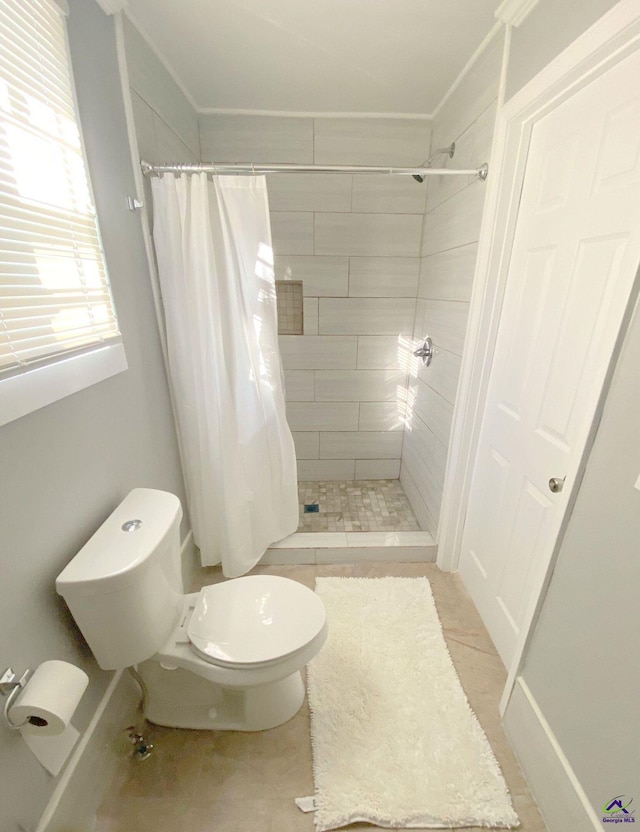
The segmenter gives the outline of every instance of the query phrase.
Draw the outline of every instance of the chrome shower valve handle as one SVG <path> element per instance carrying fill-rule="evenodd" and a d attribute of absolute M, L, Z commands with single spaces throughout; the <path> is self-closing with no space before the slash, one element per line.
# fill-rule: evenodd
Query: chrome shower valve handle
<path fill-rule="evenodd" d="M 413 353 L 414 356 L 422 359 L 424 365 L 428 367 L 430 365 L 434 355 L 434 348 L 432 340 L 429 336 L 426 336 L 423 342 Z"/>

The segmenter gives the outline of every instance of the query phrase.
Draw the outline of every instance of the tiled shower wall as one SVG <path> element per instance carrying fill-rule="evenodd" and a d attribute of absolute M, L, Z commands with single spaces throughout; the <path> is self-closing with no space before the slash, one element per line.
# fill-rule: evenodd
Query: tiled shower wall
<path fill-rule="evenodd" d="M 138 149 L 141 157 L 149 162 L 181 161 L 188 162 L 199 161 L 199 134 L 196 112 L 165 68 L 128 18 L 123 16 L 124 40 L 132 105 Z M 146 177 L 144 181 L 145 193 L 144 198 L 150 218 L 152 205 L 150 181 Z"/>
<path fill-rule="evenodd" d="M 486 185 L 474 177 L 431 177 L 428 182 L 427 199 L 414 336 L 416 340 L 428 335 L 432 337 L 437 350 L 430 367 L 421 367 L 409 382 L 409 414 L 402 455 L 401 482 L 422 526 L 436 536 L 442 499 L 451 428 L 466 327 Z M 493 135 L 502 52 L 502 36 L 497 36 L 489 46 L 442 109 L 433 126 L 433 148 L 456 142 L 455 158 L 442 157 L 436 164 L 456 168 L 474 168 L 489 160 Z"/>
<path fill-rule="evenodd" d="M 296 444 L 299 480 L 337 480 L 397 478 L 400 472 L 411 334 L 414 326 L 426 188 L 410 178 L 337 174 L 297 174 L 270 176 L 268 185 L 277 280 L 302 280 L 304 293 L 304 335 L 280 336 L 286 384 L 288 418 Z M 426 121 L 200 115 L 201 159 L 208 161 L 365 165 L 418 165 L 429 155 L 431 131 Z"/>

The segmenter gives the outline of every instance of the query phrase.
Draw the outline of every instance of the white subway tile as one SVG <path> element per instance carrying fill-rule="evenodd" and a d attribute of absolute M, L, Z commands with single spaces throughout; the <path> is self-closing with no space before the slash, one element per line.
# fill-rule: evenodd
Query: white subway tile
<path fill-rule="evenodd" d="M 300 461 L 298 464 L 298 476 L 300 481 L 313 481 L 336 480 L 350 481 L 354 480 L 355 472 L 355 460 L 342 459 L 334 460 L 325 459 L 327 460 L 318 460 Z"/>
<path fill-rule="evenodd" d="M 380 370 L 315 370 L 315 395 L 316 401 L 371 401 L 377 402 L 402 400 L 406 383 L 406 374 L 398 371 Z"/>
<path fill-rule="evenodd" d="M 461 357 L 438 347 L 434 347 L 434 359 L 429 367 L 424 367 L 421 362 L 416 377 L 426 384 L 453 406 L 456 400 L 460 371 Z M 412 377 L 409 382 L 410 387 L 415 382 Z"/>
<path fill-rule="evenodd" d="M 429 510 L 434 517 L 439 517 L 442 500 L 443 485 L 432 469 L 426 465 L 414 452 L 410 443 L 403 453 L 402 466 L 406 468 L 413 480 L 421 496 Z"/>
<path fill-rule="evenodd" d="M 452 169 L 476 169 L 490 159 L 497 107 L 497 101 L 493 101 L 464 131 L 456 140 L 456 147 L 454 157 L 441 156 L 434 162 L 434 166 Z M 427 211 L 432 209 L 475 180 L 474 176 L 445 176 L 430 176 L 427 200 Z"/>
<path fill-rule="evenodd" d="M 424 120 L 377 119 L 316 118 L 314 124 L 315 164 L 380 165 L 408 166 L 420 164 L 429 154 L 431 135 L 431 125 Z"/>
<path fill-rule="evenodd" d="M 395 401 L 373 402 L 362 401 L 360 404 L 359 431 L 402 431 L 404 428 L 404 417 L 405 409 L 403 401 Z"/>
<path fill-rule="evenodd" d="M 227 162 L 288 163 L 311 164 L 313 160 L 313 123 L 311 119 L 242 115 L 204 114 L 199 116 L 201 151 L 203 160 L 215 162 Z"/>
<path fill-rule="evenodd" d="M 403 445 L 403 459 L 407 456 L 409 448 L 414 456 L 416 455 L 420 457 L 423 464 L 428 466 L 432 464 L 432 460 L 436 453 L 436 445 L 440 444 L 436 438 L 435 434 L 430 430 L 418 415 L 414 413 L 410 424 L 405 433 L 405 441 Z"/>
<path fill-rule="evenodd" d="M 468 73 L 441 110 L 434 125 L 432 147 L 436 148 L 448 145 L 459 138 L 467 126 L 473 122 L 491 103 L 497 96 L 501 68 L 503 41 L 503 36 L 501 31 L 493 39 L 490 45 L 481 55 L 474 65 L 472 71 Z"/>
<path fill-rule="evenodd" d="M 346 532 L 296 532 L 273 544 L 271 548 L 278 548 L 282 549 L 291 548 L 324 547 L 342 547 L 347 546 Z"/>
<path fill-rule="evenodd" d="M 428 334 L 436 346 L 460 356 L 463 350 L 469 309 L 469 303 L 458 301 L 420 300 L 417 305 L 415 334 L 419 338 Z"/>
<path fill-rule="evenodd" d="M 400 471 L 400 459 L 378 459 L 366 460 L 358 459 L 356 462 L 355 479 L 360 480 L 383 479 L 398 479 Z"/>
<path fill-rule="evenodd" d="M 298 460 L 309 459 L 319 459 L 319 432 L 306 432 L 292 431 L 296 452 L 296 457 Z"/>
<path fill-rule="evenodd" d="M 402 446 L 402 434 L 397 432 L 320 432 L 320 458 L 333 460 L 344 459 L 400 459 Z"/>
<path fill-rule="evenodd" d="M 398 546 L 411 547 L 416 547 L 433 546 L 434 542 L 433 538 L 429 532 L 423 531 L 389 531 L 385 532 L 347 532 L 347 546 L 357 548 L 373 546 L 378 547 L 394 547 Z"/>
<path fill-rule="evenodd" d="M 275 211 L 316 211 L 347 212 L 351 210 L 351 177 L 343 174 L 274 174 L 267 177 L 267 182 L 270 210 Z"/>
<path fill-rule="evenodd" d="M 315 297 L 323 296 L 336 297 L 348 295 L 349 268 L 349 257 L 279 255 L 275 258 L 275 274 L 277 280 L 303 280 L 303 295 Z"/>
<path fill-rule="evenodd" d="M 295 565 L 314 564 L 316 561 L 316 552 L 314 548 L 279 548 L 269 547 L 258 563 L 262 565 Z"/>
<path fill-rule="evenodd" d="M 154 129 L 156 141 L 156 149 L 157 159 L 164 161 L 175 161 L 194 162 L 198 161 L 198 157 L 182 140 L 178 134 L 171 129 L 158 115 L 154 113 Z"/>
<path fill-rule="evenodd" d="M 319 331 L 326 335 L 350 334 L 359 335 L 396 335 L 412 331 L 415 312 L 415 299 L 401 298 L 337 298 L 321 298 L 319 310 Z"/>
<path fill-rule="evenodd" d="M 274 254 L 313 254 L 313 214 L 301 212 L 283 212 L 271 211 L 270 215 L 273 247 Z"/>
<path fill-rule="evenodd" d="M 189 149 L 193 155 L 197 156 L 199 152 L 199 132 L 196 112 L 168 72 L 160 63 L 148 44 L 128 18 L 124 18 L 125 45 L 127 60 L 130 86 L 161 118 Z M 182 161 L 178 159 L 165 159 L 161 161 Z"/>
<path fill-rule="evenodd" d="M 390 257 L 351 257 L 349 268 L 349 296 L 356 297 L 416 297 L 419 278 L 420 260 L 416 258 Z"/>
<path fill-rule="evenodd" d="M 284 370 L 286 400 L 292 402 L 314 401 L 314 375 L 312 370 Z"/>
<path fill-rule="evenodd" d="M 460 247 L 436 253 L 422 259 L 421 264 L 418 298 L 466 301 L 470 300 L 477 255 L 477 243 L 471 243 Z"/>
<path fill-rule="evenodd" d="M 365 213 L 389 213 L 412 214 L 424 213 L 427 193 L 426 183 L 418 183 L 410 176 L 388 176 L 372 174 L 374 175 L 357 175 L 353 177 L 353 194 L 351 211 Z"/>
<path fill-rule="evenodd" d="M 400 482 L 418 521 L 423 530 L 428 530 L 433 536 L 437 536 L 438 522 L 438 517 L 433 515 L 426 504 L 418 488 L 409 472 L 408 468 L 403 457 L 400 474 Z"/>
<path fill-rule="evenodd" d="M 306 297 L 303 301 L 303 331 L 305 335 L 317 335 L 319 330 L 319 306 L 317 298 Z"/>
<path fill-rule="evenodd" d="M 478 241 L 486 188 L 485 182 L 476 181 L 425 215 L 422 249 L 423 256 L 465 245 Z"/>
<path fill-rule="evenodd" d="M 324 336 L 305 335 L 301 336 L 279 336 L 279 343 L 282 362 L 285 369 L 355 369 L 356 364 L 357 338 L 353 336 Z"/>
<path fill-rule="evenodd" d="M 442 490 L 446 473 L 447 457 L 447 449 L 424 423 L 420 417 L 415 415 L 411 425 L 411 430 L 405 433 L 403 448 L 403 458 L 407 455 L 413 454 L 421 459 L 421 465 L 430 469 L 434 480 L 438 483 L 439 489 Z"/>
<path fill-rule="evenodd" d="M 374 561 L 382 562 L 415 563 L 433 562 L 436 558 L 437 549 L 435 545 L 421 547 L 417 546 L 410 547 L 402 546 L 390 547 L 364 546 L 360 547 L 350 546 L 344 549 L 340 548 L 325 548 L 316 550 L 316 564 L 345 564 L 364 563 Z"/>
<path fill-rule="evenodd" d="M 287 420 L 292 431 L 302 432 L 327 431 L 358 431 L 358 402 L 292 402 L 287 404 Z"/>
<path fill-rule="evenodd" d="M 417 376 L 451 404 L 455 403 L 460 370 L 461 357 L 436 346 L 434 349 L 435 353 L 431 363 L 427 368 L 419 361 L 417 372 Z"/>
<path fill-rule="evenodd" d="M 400 256 L 415 257 L 419 255 L 422 229 L 422 214 L 359 214 L 319 213 L 314 215 L 315 242 L 314 253 L 321 255 L 385 256 Z"/>
<path fill-rule="evenodd" d="M 435 437 L 448 449 L 453 411 L 453 406 L 424 383 L 418 379 L 415 383 L 415 398 L 412 411 L 419 416 L 435 435 Z"/>
<path fill-rule="evenodd" d="M 413 363 L 410 353 L 412 342 L 410 335 L 383 335 L 381 336 L 358 336 L 357 369 L 394 369 L 409 371 Z"/>
<path fill-rule="evenodd" d="M 156 144 L 154 122 L 154 112 L 142 98 L 131 88 L 131 100 L 138 148 L 141 158 L 151 162 L 159 162 Z"/>
<path fill-rule="evenodd" d="M 439 518 L 442 501 L 442 487 L 437 482 L 433 475 L 433 472 L 426 466 L 422 464 L 419 458 L 415 456 L 409 448 L 405 454 L 403 454 L 402 466 L 411 477 L 420 496 L 432 517 Z"/>

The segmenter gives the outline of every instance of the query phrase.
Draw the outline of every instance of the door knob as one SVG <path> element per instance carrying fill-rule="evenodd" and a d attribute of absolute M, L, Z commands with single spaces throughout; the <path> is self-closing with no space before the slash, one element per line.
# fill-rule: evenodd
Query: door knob
<path fill-rule="evenodd" d="M 549 488 L 552 493 L 559 493 L 563 490 L 564 484 L 566 477 L 558 478 L 554 477 L 549 480 Z"/>

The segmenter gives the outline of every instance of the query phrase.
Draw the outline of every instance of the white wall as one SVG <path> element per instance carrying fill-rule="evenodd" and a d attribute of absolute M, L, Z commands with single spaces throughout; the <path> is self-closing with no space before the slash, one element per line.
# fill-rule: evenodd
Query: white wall
<path fill-rule="evenodd" d="M 616 5 L 616 0 L 540 0 L 521 26 L 512 30 L 511 48 L 505 98 L 510 98 L 581 34 L 600 18 L 603 14 Z"/>
<path fill-rule="evenodd" d="M 52 657 L 77 663 L 89 673 L 91 681 L 75 720 L 79 729 L 85 729 L 112 674 L 99 671 L 53 585 L 57 574 L 132 487 L 142 486 L 166 489 L 185 499 L 154 312 L 139 217 L 126 210 L 126 196 L 134 191 L 116 56 L 113 21 L 105 16 L 94 1 L 70 0 L 69 33 L 82 121 L 108 266 L 129 364 L 129 370 L 0 428 L 0 528 L 2 571 L 0 590 L 1 665 L 22 671 Z M 20 736 L 0 726 L 0 800 L 3 830 L 34 829 L 55 784 L 26 747 Z"/>
<path fill-rule="evenodd" d="M 415 342 L 430 334 L 436 347 L 436 354 L 428 369 L 417 363 L 409 383 L 411 407 L 405 435 L 400 479 L 422 526 L 436 535 L 442 498 L 451 426 L 467 320 L 486 185 L 475 177 L 442 177 L 429 178 L 414 334 Z M 438 114 L 433 126 L 433 149 L 457 143 L 454 158 L 440 157 L 433 163 L 438 167 L 476 168 L 489 159 L 495 122 L 502 51 L 502 35 L 497 35 Z"/>
<path fill-rule="evenodd" d="M 640 487 L 634 487 L 640 476 L 640 449 L 637 414 L 640 409 L 640 376 L 637 365 L 640 354 L 640 309 L 636 309 L 620 358 L 593 449 L 533 638 L 525 658 L 522 675 L 597 815 L 606 800 L 622 793 L 638 799 L 638 773 L 640 769 L 640 722 L 638 718 L 638 693 L 640 689 L 640 666 L 636 660 L 640 625 L 640 607 L 637 596 L 640 585 Z M 527 772 L 552 832 L 571 828 L 558 817 L 547 796 L 538 766 L 530 766 Z M 527 755 L 519 740 L 520 725 L 510 703 L 506 717 L 518 754 Z"/>
<path fill-rule="evenodd" d="M 397 478 L 399 474 L 409 342 L 413 326 L 419 274 L 419 258 L 426 187 L 410 179 L 374 176 L 300 174 L 268 177 L 276 278 L 304 281 L 304 336 L 280 336 L 290 423 L 296 444 L 300 480 Z M 199 123 L 202 159 L 221 162 L 289 162 L 312 164 L 416 165 L 429 155 L 430 127 L 426 121 L 201 115 Z"/>

